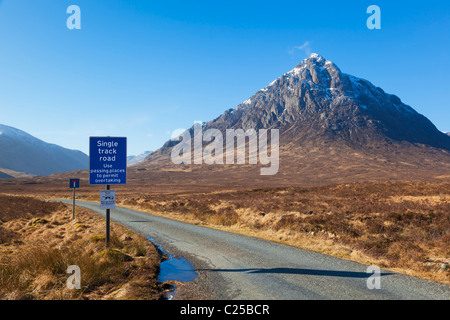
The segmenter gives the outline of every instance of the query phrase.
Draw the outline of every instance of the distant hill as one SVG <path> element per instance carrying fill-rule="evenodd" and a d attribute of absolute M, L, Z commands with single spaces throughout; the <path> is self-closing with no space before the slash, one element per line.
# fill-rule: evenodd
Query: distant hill
<path fill-rule="evenodd" d="M 134 165 L 144 160 L 148 155 L 152 153 L 152 151 L 146 151 L 142 153 L 136 156 L 137 155 L 132 155 L 127 157 L 127 165 L 129 166 Z"/>
<path fill-rule="evenodd" d="M 14 178 L 14 177 L 5 173 L 1 171 L 0 172 L 0 179 L 7 178 Z"/>
<path fill-rule="evenodd" d="M 33 175 L 39 175 L 44 176 L 56 173 L 84 169 L 88 169 L 89 165 L 89 157 L 81 151 L 67 149 L 57 145 L 45 142 L 21 130 L 8 126 L 0 124 L 0 168 Z"/>

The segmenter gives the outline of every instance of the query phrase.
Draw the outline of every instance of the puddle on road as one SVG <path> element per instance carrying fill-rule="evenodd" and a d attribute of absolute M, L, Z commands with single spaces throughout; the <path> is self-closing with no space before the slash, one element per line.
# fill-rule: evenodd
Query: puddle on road
<path fill-rule="evenodd" d="M 194 270 L 193 266 L 190 262 L 183 258 L 172 257 L 168 260 L 164 261 L 160 264 L 160 273 L 157 280 L 161 282 L 170 281 L 189 282 L 194 280 L 198 275 Z"/>
<path fill-rule="evenodd" d="M 161 282 L 173 281 L 184 282 L 189 282 L 193 280 L 198 277 L 198 273 L 194 269 L 193 265 L 188 261 L 182 257 L 177 257 L 165 251 L 160 244 L 150 237 L 145 237 L 150 241 L 156 245 L 157 245 L 159 251 L 161 251 L 168 259 L 160 263 L 160 272 L 158 276 L 158 281 Z M 173 298 L 174 292 L 176 288 L 173 285 L 173 291 L 168 298 L 170 300 Z"/>

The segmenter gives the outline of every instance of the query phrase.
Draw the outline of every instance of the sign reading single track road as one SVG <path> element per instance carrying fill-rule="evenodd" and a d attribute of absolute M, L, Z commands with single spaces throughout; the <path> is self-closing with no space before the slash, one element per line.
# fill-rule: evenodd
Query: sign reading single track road
<path fill-rule="evenodd" d="M 127 170 L 127 137 L 90 137 L 89 156 L 90 160 L 89 177 L 89 183 L 92 185 L 105 185 L 126 184 Z"/>

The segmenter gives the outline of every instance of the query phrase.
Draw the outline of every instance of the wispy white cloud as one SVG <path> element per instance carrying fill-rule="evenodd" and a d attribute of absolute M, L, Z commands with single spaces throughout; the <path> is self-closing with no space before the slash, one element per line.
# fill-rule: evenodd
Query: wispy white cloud
<path fill-rule="evenodd" d="M 311 53 L 311 43 L 309 41 L 305 41 L 302 45 L 296 46 L 293 48 L 289 50 L 289 54 L 294 54 L 296 50 L 302 50 L 308 55 L 312 54 Z"/>

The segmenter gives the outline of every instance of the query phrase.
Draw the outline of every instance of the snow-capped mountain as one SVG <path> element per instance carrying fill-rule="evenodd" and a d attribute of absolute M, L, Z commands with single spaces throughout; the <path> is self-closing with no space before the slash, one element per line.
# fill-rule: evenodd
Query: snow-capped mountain
<path fill-rule="evenodd" d="M 85 169 L 89 168 L 89 157 L 80 151 L 74 150 L 70 150 L 54 144 L 47 143 L 21 130 L 8 126 L 0 124 L 0 168 L 21 172 L 34 175 L 49 175 L 55 173 Z"/>
<path fill-rule="evenodd" d="M 291 138 L 304 141 L 309 138 L 325 137 L 329 140 L 343 140 L 353 144 L 364 144 L 375 139 L 384 140 L 407 141 L 413 143 L 420 143 L 450 150 L 450 139 L 444 135 L 426 118 L 404 103 L 396 96 L 385 92 L 368 81 L 342 72 L 334 63 L 317 54 L 312 54 L 293 69 L 271 83 L 235 108 L 228 111 L 208 125 L 215 126 L 221 123 L 235 127 L 252 128 L 278 128 Z"/>
<path fill-rule="evenodd" d="M 148 155 L 152 153 L 152 151 L 146 151 L 138 155 L 132 155 L 127 157 L 127 166 L 130 166 L 138 163 L 144 160 Z"/>
<path fill-rule="evenodd" d="M 450 150 L 450 139 L 436 128 L 428 119 L 401 101 L 399 97 L 385 92 L 368 81 L 342 72 L 334 63 L 317 54 L 312 54 L 291 70 L 272 82 L 235 108 L 228 110 L 214 120 L 206 123 L 204 129 L 213 128 L 222 129 L 279 129 L 283 142 L 297 142 L 301 145 L 312 140 L 341 141 L 351 145 L 366 146 L 375 142 L 391 143 L 391 141 L 417 143 Z M 162 149 L 172 146 L 177 143 L 170 141 Z"/>
<path fill-rule="evenodd" d="M 280 169 L 277 177 L 271 177 L 273 183 L 278 178 L 287 183 L 293 183 L 301 179 L 309 181 L 320 179 L 330 181 L 340 181 L 345 178 L 353 182 L 352 177 L 376 178 L 374 177 L 388 178 L 411 177 L 413 172 L 416 176 L 431 177 L 444 177 L 443 171 L 450 169 L 450 137 L 437 129 L 432 122 L 401 101 L 397 96 L 387 93 L 367 80 L 343 73 L 336 64 L 317 54 L 312 54 L 295 67 L 270 83 L 234 108 L 226 111 L 214 120 L 204 123 L 202 127 L 204 132 L 209 129 L 219 129 L 225 137 L 225 129 L 279 129 L 280 140 Z M 178 141 L 168 141 L 161 148 L 150 155 L 137 166 L 173 166 L 169 154 Z M 233 181 L 249 178 L 243 170 L 253 170 L 251 166 L 245 167 L 229 166 L 231 167 L 217 166 L 205 170 L 210 178 L 215 173 L 227 181 L 236 171 L 241 173 L 237 176 L 233 176 Z M 196 172 L 196 180 L 203 176 L 202 172 Z M 194 128 L 187 130 L 193 138 Z M 198 165 L 189 170 L 201 170 Z M 254 174 L 251 179 L 260 179 Z"/>

